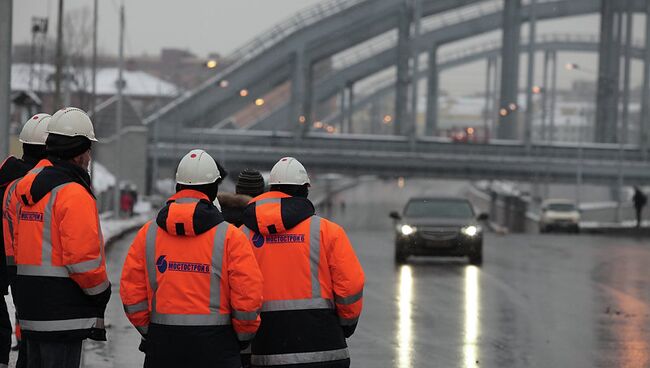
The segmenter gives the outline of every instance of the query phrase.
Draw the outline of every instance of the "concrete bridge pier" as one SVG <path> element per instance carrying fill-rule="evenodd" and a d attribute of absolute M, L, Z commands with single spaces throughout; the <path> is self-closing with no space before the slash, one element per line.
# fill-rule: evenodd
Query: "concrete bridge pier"
<path fill-rule="evenodd" d="M 629 130 L 630 126 L 629 122 L 630 118 L 629 108 L 630 94 L 631 51 L 632 45 L 633 21 L 633 13 L 630 7 L 630 0 L 626 0 L 625 19 L 625 39 L 624 44 L 621 45 L 623 49 L 624 61 L 622 102 L 621 127 L 619 142 L 626 144 L 629 142 Z"/>
<path fill-rule="evenodd" d="M 648 127 L 650 116 L 650 2 L 647 2 L 645 12 L 646 24 L 645 29 L 646 33 L 645 38 L 644 68 L 643 75 L 643 87 L 642 92 L 641 113 L 639 125 L 640 125 L 639 144 L 644 155 L 644 157 L 647 157 L 648 145 Z"/>
<path fill-rule="evenodd" d="M 348 106 L 347 113 L 345 128 L 342 127 L 343 130 L 342 133 L 352 133 L 353 129 L 353 118 L 355 110 L 354 107 L 354 82 L 348 82 L 346 86 L 347 94 L 347 101 L 346 105 Z"/>
<path fill-rule="evenodd" d="M 599 57 L 598 86 L 596 106 L 595 141 L 601 143 L 616 143 L 618 139 L 617 129 L 618 117 L 620 66 L 620 47 L 622 28 L 622 17 L 620 12 L 616 12 L 615 6 L 618 0 L 602 0 Z"/>
<path fill-rule="evenodd" d="M 437 44 L 433 44 L 429 51 L 428 60 L 427 101 L 425 135 L 428 136 L 436 135 L 438 128 L 438 108 L 439 74 L 437 58 L 438 48 Z"/>
<path fill-rule="evenodd" d="M 547 119 L 549 114 L 548 108 L 549 86 L 549 69 L 551 61 L 551 52 L 547 50 L 544 52 L 543 73 L 541 87 L 542 88 L 541 95 L 542 99 L 541 124 L 539 135 L 539 140 L 542 142 L 546 142 L 547 138 L 547 133 L 548 129 L 547 125 L 548 123 Z"/>
<path fill-rule="evenodd" d="M 374 99 L 370 104 L 370 113 L 369 130 L 370 134 L 376 134 L 379 132 L 380 126 L 383 122 L 381 114 L 380 104 L 378 99 Z"/>
<path fill-rule="evenodd" d="M 556 115 L 555 113 L 557 97 L 557 87 L 558 65 L 557 51 L 552 51 L 551 56 L 552 67 L 551 76 L 551 89 L 550 96 L 551 98 L 549 112 L 550 110 L 550 115 L 548 129 L 548 141 L 553 142 L 555 138 L 555 119 Z"/>
<path fill-rule="evenodd" d="M 527 72 L 526 99 L 526 110 L 524 126 L 524 142 L 526 146 L 526 150 L 530 151 L 532 144 L 532 134 L 534 115 L 533 89 L 535 84 L 535 80 L 534 76 L 535 72 L 536 30 L 536 0 L 532 0 L 530 4 L 529 35 L 528 49 Z"/>
<path fill-rule="evenodd" d="M 339 95 L 339 128 L 341 133 L 351 133 L 353 128 L 353 115 L 355 111 L 354 100 L 354 82 L 350 81 L 345 84 L 341 89 Z"/>
<path fill-rule="evenodd" d="M 289 120 L 295 125 L 296 138 L 300 138 L 310 130 L 312 122 L 312 101 L 313 81 L 312 62 L 307 56 L 303 47 L 294 53 L 293 72 L 291 83 L 291 104 Z"/>
<path fill-rule="evenodd" d="M 500 59 L 498 56 L 494 58 L 494 68 L 493 83 L 494 89 L 492 99 L 493 112 L 492 119 L 492 123 L 489 134 L 490 138 L 496 137 L 497 129 L 499 121 L 500 97 Z"/>
<path fill-rule="evenodd" d="M 346 106 L 346 89 L 347 88 L 343 87 L 340 89 L 339 96 L 339 126 L 341 130 L 341 132 L 344 132 L 344 129 L 346 117 L 346 109 L 351 108 Z"/>
<path fill-rule="evenodd" d="M 487 138 L 495 125 L 496 127 L 497 105 L 494 101 L 497 99 L 498 79 L 497 75 L 498 73 L 498 62 L 497 57 L 492 56 L 487 58 L 486 63 L 485 107 L 484 110 L 484 133 Z"/>
<path fill-rule="evenodd" d="M 499 111 L 499 122 L 497 128 L 497 137 L 501 139 L 517 139 L 517 117 L 519 109 L 517 104 L 518 90 L 519 62 L 519 51 L 521 40 L 521 34 L 520 30 L 521 24 L 521 0 L 505 0 L 504 5 L 503 18 L 502 54 L 501 77 L 500 106 Z"/>
<path fill-rule="evenodd" d="M 396 61 L 397 71 L 395 101 L 394 132 L 395 135 L 408 135 L 411 129 L 410 124 L 407 120 L 408 118 L 408 89 L 410 84 L 409 69 L 409 64 L 411 44 L 410 33 L 412 18 L 412 13 L 410 8 L 405 1 L 400 5 L 398 24 L 398 38 L 396 50 Z"/>

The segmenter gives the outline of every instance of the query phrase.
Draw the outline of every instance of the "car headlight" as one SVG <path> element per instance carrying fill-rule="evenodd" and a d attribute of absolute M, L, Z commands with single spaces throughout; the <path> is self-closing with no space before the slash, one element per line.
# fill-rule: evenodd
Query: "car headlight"
<path fill-rule="evenodd" d="M 416 227 L 405 224 L 404 225 L 398 226 L 399 231 L 405 236 L 407 236 L 412 234 L 417 231 Z"/>
<path fill-rule="evenodd" d="M 461 230 L 462 234 L 467 235 L 465 236 L 473 237 L 479 234 L 481 230 L 480 226 L 470 225 L 469 226 L 463 227 Z"/>

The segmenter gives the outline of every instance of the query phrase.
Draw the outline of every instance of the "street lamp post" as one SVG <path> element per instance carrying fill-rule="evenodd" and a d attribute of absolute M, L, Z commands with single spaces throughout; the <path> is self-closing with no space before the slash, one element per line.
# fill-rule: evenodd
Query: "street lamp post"
<path fill-rule="evenodd" d="M 622 217 L 622 190 L 624 183 L 623 161 L 624 155 L 623 137 L 628 133 L 624 131 L 620 127 L 618 134 L 618 151 L 617 174 L 616 194 L 617 206 L 615 216 L 615 220 L 617 223 L 621 221 Z M 571 71 L 580 71 L 593 77 L 598 74 L 594 71 L 586 69 L 575 63 L 569 63 L 565 65 L 565 69 Z M 577 190 L 579 190 L 578 185 L 581 185 L 582 179 L 582 137 L 580 137 L 579 148 L 578 152 L 579 156 L 578 161 L 577 185 Z"/>
<path fill-rule="evenodd" d="M 124 60 L 124 32 L 125 24 L 124 5 L 122 4 L 120 8 L 119 23 L 120 27 L 119 38 L 118 78 L 117 83 L 116 121 L 116 127 L 115 131 L 116 137 L 115 172 L 114 171 L 115 180 L 114 201 L 113 205 L 114 213 L 114 218 L 119 218 L 120 214 L 120 195 L 121 190 L 120 186 L 122 165 L 121 161 L 122 157 L 122 141 L 123 109 L 123 96 L 124 82 L 123 78 Z"/>
<path fill-rule="evenodd" d="M 578 132 L 578 154 L 577 161 L 578 159 L 576 174 L 576 202 L 579 207 L 581 200 L 581 192 L 583 180 L 583 150 L 585 129 L 579 127 Z M 597 72 L 586 69 L 575 63 L 567 63 L 564 68 L 569 71 L 577 71 L 591 76 L 595 76 Z M 582 109 L 582 114 L 587 121 L 588 125 L 590 121 L 589 117 L 592 114 L 587 114 L 586 110 Z M 620 168 L 620 162 L 619 165 Z"/>
<path fill-rule="evenodd" d="M 13 0 L 0 1 L 0 157 L 4 158 L 10 153 L 10 143 L 9 138 L 10 132 L 11 84 L 11 62 L 12 40 L 12 18 Z"/>

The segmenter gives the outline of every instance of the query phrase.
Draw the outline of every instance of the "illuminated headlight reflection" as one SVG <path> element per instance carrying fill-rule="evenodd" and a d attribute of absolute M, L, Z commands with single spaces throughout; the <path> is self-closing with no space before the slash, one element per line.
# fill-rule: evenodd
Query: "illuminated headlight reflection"
<path fill-rule="evenodd" d="M 406 265 L 402 265 L 399 274 L 398 303 L 397 340 L 397 368 L 413 368 L 413 363 L 412 361 L 414 348 L 413 343 L 413 324 L 412 315 L 413 301 L 414 297 L 413 292 L 414 283 L 411 266 Z"/>
<path fill-rule="evenodd" d="M 400 232 L 404 235 L 407 236 L 412 234 L 417 231 L 416 227 L 405 224 L 399 227 Z"/>
<path fill-rule="evenodd" d="M 464 341 L 463 346 L 464 368 L 474 368 L 479 366 L 479 339 L 481 330 L 480 321 L 480 272 L 478 268 L 474 266 L 468 266 L 465 270 L 465 286 L 464 290 L 465 294 L 464 319 Z"/>
<path fill-rule="evenodd" d="M 470 225 L 462 228 L 461 231 L 463 234 L 472 237 L 478 235 L 481 230 L 480 227 L 474 225 Z"/>

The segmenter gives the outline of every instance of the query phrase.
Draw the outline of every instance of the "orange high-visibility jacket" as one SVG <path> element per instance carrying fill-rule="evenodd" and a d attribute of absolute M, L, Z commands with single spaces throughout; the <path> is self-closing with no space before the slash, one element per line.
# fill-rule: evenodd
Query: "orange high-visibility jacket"
<path fill-rule="evenodd" d="M 262 308 L 262 324 L 259 333 L 253 342 L 251 362 L 257 366 L 270 366 L 332 362 L 340 361 L 342 366 L 349 363 L 349 354 L 345 340 L 354 332 L 362 309 L 362 294 L 364 283 L 364 273 L 344 230 L 335 223 L 314 215 L 314 208 L 309 200 L 273 191 L 254 198 L 244 212 L 245 229 L 264 278 L 264 302 Z"/>
<path fill-rule="evenodd" d="M 0 249 L 0 295 L 6 295 L 8 292 L 8 287 L 11 282 L 16 267 L 7 266 L 7 262 L 13 263 L 13 251 L 12 249 L 15 218 L 14 214 L 7 210 L 5 205 L 12 194 L 13 189 L 12 187 L 17 179 L 21 178 L 33 168 L 37 161 L 27 158 L 20 159 L 10 156 L 0 165 L 0 221 L 2 221 L 2 226 L 0 226 L 0 242 L 2 242 Z M 10 253 L 6 253 L 5 246 L 10 247 Z"/>
<path fill-rule="evenodd" d="M 56 160 L 53 166 L 41 168 L 19 180 L 15 188 L 15 194 L 21 202 L 17 217 L 14 245 L 14 256 L 17 269 L 14 294 L 19 320 L 24 336 L 36 339 L 50 339 L 91 338 L 105 341 L 103 316 L 111 292 L 106 270 L 104 247 L 95 199 L 88 185 L 90 179 L 86 171 L 70 163 Z"/>
<path fill-rule="evenodd" d="M 16 236 L 17 225 L 17 213 L 18 213 L 22 203 L 15 192 L 20 177 L 7 185 L 2 202 L 2 211 L 3 217 L 2 221 L 4 246 L 6 258 L 6 263 L 9 268 L 9 272 L 12 273 L 11 280 L 15 271 L 14 246 L 14 240 Z M 26 172 L 24 176 L 35 176 L 42 171 L 44 167 L 52 166 L 51 161 L 44 159 L 38 162 L 32 169 Z"/>
<path fill-rule="evenodd" d="M 120 292 L 126 315 L 139 332 L 152 342 L 163 335 L 179 326 L 192 326 L 197 332 L 197 339 L 201 336 L 198 331 L 212 330 L 235 331 L 231 335 L 237 347 L 237 341 L 250 341 L 254 336 L 260 324 L 259 310 L 262 302 L 262 276 L 244 234 L 238 229 L 224 221 L 218 209 L 209 201 L 207 196 L 195 190 L 182 190 L 169 199 L 167 205 L 159 213 L 156 220 L 145 224 L 138 233 L 126 257 L 121 278 Z M 178 355 L 188 354 L 175 345 L 166 348 Z M 215 345 L 213 349 L 220 349 L 220 345 Z M 238 348 L 233 352 L 238 355 Z M 226 340 L 224 344 L 233 343 Z"/>

